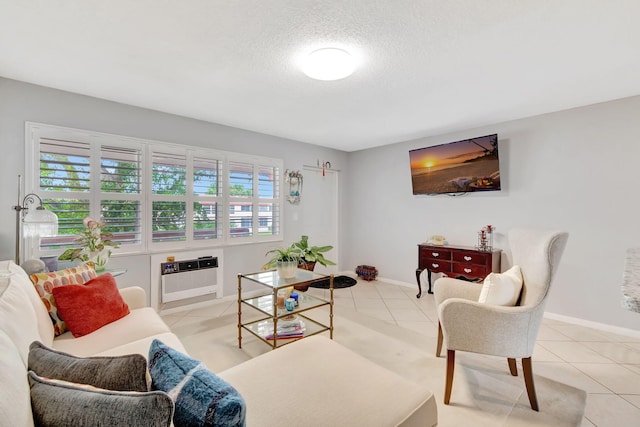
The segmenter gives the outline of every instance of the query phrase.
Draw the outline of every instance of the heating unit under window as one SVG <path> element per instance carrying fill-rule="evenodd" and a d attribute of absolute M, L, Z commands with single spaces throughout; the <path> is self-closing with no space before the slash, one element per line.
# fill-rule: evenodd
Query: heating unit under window
<path fill-rule="evenodd" d="M 196 259 L 161 263 L 161 301 L 164 303 L 215 293 L 217 298 L 221 297 L 221 286 L 218 282 L 218 258 L 211 256 L 204 256 Z"/>

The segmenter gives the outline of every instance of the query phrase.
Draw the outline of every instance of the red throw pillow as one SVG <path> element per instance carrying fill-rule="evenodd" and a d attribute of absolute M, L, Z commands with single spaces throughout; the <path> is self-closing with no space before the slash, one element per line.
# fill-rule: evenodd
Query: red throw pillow
<path fill-rule="evenodd" d="M 109 272 L 88 281 L 81 285 L 71 284 L 53 288 L 52 292 L 58 308 L 58 312 L 75 338 L 80 337 L 90 333 L 107 324 L 126 316 L 130 312 L 128 306 L 124 301 L 119 293 L 115 279 Z"/>

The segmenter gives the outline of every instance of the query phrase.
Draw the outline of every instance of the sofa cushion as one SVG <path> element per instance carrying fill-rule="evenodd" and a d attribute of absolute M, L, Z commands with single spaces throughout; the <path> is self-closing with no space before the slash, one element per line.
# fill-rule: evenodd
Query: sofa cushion
<path fill-rule="evenodd" d="M 0 425 L 7 426 L 33 426 L 33 421 L 31 411 L 29 388 L 26 378 L 26 369 L 18 349 L 8 335 L 0 329 L 0 376 L 1 380 L 0 393 Z"/>
<path fill-rule="evenodd" d="M 146 338 L 152 337 L 159 334 L 171 332 L 169 328 L 163 321 L 153 308 L 147 307 L 130 311 L 130 314 L 124 317 L 106 325 L 90 334 L 75 339 L 70 331 L 55 338 L 52 347 L 58 350 L 79 356 L 92 356 L 106 351 L 113 348 Z M 142 354 L 147 355 L 146 351 Z"/>
<path fill-rule="evenodd" d="M 53 378 L 78 383 L 87 384 L 104 389 L 124 391 L 137 391 L 141 392 L 148 391 L 146 374 L 147 370 L 147 363 L 145 357 L 139 354 L 133 354 L 111 357 L 96 357 L 82 358 L 48 348 L 41 343 L 35 341 L 30 347 L 28 362 L 28 369 L 32 371 L 41 377 Z"/>
<path fill-rule="evenodd" d="M 63 319 L 67 327 L 76 338 L 86 335 L 104 326 L 129 314 L 129 308 L 120 295 L 115 279 L 110 273 L 91 279 L 82 285 L 71 284 L 64 286 L 53 287 L 52 293 L 56 303 L 59 315 Z"/>
<path fill-rule="evenodd" d="M 515 306 L 520 295 L 523 283 L 522 273 L 518 265 L 512 267 L 504 273 L 491 273 L 485 278 L 478 301 L 480 303 L 505 306 Z"/>
<path fill-rule="evenodd" d="M 152 343 L 149 353 L 149 369 L 152 381 L 152 389 L 165 391 L 171 396 L 175 403 L 174 425 L 179 426 L 245 426 L 246 407 L 242 396 L 229 384 L 206 369 L 203 363 L 193 359 L 173 349 L 156 339 Z"/>
<path fill-rule="evenodd" d="M 186 354 L 187 353 L 182 343 L 176 335 L 170 332 L 166 332 L 131 342 L 118 346 L 110 348 L 102 352 L 94 354 L 94 356 L 115 356 L 119 355 L 132 354 L 134 353 L 143 355 L 146 359 L 148 355 L 151 344 L 154 339 L 158 339 L 173 348 Z"/>
<path fill-rule="evenodd" d="M 34 308 L 16 280 L 11 277 L 9 283 L 0 296 L 0 330 L 4 331 L 15 345 L 23 361 L 23 369 L 26 370 L 28 353 L 31 342 L 40 340 L 37 318 Z"/>
<path fill-rule="evenodd" d="M 10 277 L 14 274 L 9 270 L 0 270 L 0 295 L 7 288 L 10 282 Z"/>
<path fill-rule="evenodd" d="M 70 426 L 74 425 L 115 426 L 170 426 L 173 412 L 173 403 L 169 396 L 161 392 L 133 392 L 111 391 L 53 379 L 41 378 L 32 371 L 28 372 L 33 417 L 36 425 L 45 426 Z"/>
<path fill-rule="evenodd" d="M 92 266 L 86 265 L 81 265 L 79 266 L 53 272 L 31 274 L 30 278 L 34 285 L 37 292 L 48 311 L 53 322 L 55 335 L 60 335 L 68 330 L 64 321 L 58 314 L 56 303 L 52 291 L 53 288 L 70 284 L 83 284 L 87 281 L 97 276 Z"/>
<path fill-rule="evenodd" d="M 13 273 L 10 279 L 12 283 L 16 284 L 24 294 L 26 299 L 30 301 L 31 305 L 35 311 L 40 339 L 46 345 L 51 345 L 54 337 L 54 332 L 53 323 L 48 311 L 40 299 L 29 277 L 23 269 L 12 261 L 9 261 L 9 270 Z"/>

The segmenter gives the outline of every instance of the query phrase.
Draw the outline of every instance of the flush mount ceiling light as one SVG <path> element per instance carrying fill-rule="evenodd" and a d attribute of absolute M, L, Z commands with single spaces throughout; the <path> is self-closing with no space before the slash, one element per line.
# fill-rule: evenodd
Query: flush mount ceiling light
<path fill-rule="evenodd" d="M 309 54 L 302 66 L 303 72 L 308 76 L 315 79 L 328 81 L 342 79 L 352 74 L 355 69 L 355 62 L 353 57 L 347 52 L 341 49 L 335 48 L 323 48 L 314 51 Z"/>

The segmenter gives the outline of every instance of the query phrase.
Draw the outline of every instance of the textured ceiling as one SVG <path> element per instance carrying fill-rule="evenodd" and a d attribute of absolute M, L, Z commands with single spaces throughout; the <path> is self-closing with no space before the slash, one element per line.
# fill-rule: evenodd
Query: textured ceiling
<path fill-rule="evenodd" d="M 640 94 L 640 1 L 636 0 L 277 0 L 187 0 L 0 0 L 0 76 L 152 109 L 320 145 L 350 151 Z M 309 52 L 323 46 L 340 47 L 354 54 L 359 65 L 352 76 L 338 81 L 314 81 L 303 74 L 299 67 L 300 59 Z"/>

